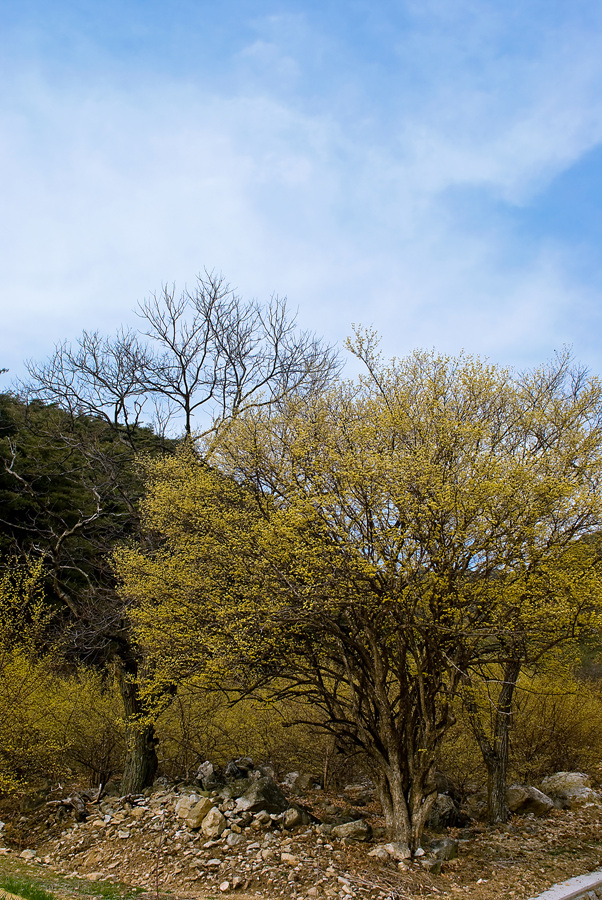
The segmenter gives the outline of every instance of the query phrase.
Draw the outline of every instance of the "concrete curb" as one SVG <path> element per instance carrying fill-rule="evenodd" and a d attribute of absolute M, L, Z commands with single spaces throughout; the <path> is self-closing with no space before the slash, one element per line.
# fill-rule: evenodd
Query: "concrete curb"
<path fill-rule="evenodd" d="M 602 896 L 602 869 L 598 871 L 585 875 L 575 877 L 554 886 L 531 900 L 599 900 Z"/>

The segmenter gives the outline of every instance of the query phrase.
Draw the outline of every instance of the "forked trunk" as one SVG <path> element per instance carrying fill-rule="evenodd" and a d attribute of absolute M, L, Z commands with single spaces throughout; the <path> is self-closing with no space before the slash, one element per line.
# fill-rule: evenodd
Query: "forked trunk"
<path fill-rule="evenodd" d="M 423 833 L 429 814 L 437 795 L 432 776 L 432 767 L 422 764 L 408 788 L 404 788 L 402 774 L 398 767 L 387 767 L 386 771 L 381 772 L 379 782 L 379 794 L 384 815 L 389 839 L 407 845 L 413 857 L 420 845 Z"/>

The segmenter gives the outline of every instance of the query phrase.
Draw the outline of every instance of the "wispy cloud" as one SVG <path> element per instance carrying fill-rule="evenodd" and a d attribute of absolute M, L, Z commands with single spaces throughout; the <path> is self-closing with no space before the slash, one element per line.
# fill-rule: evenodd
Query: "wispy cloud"
<path fill-rule="evenodd" d="M 532 205 L 558 174 L 569 169 L 602 140 L 602 63 L 594 24 L 601 24 L 596 4 L 577 1 L 569 14 L 564 3 L 509 3 L 420 0 L 339 22 L 331 7 L 283 10 L 279 15 L 251 14 L 219 73 L 164 62 L 153 75 L 147 58 L 136 56 L 130 66 L 115 48 L 95 48 L 95 65 L 78 80 L 79 63 L 58 66 L 47 59 L 14 59 L 11 88 L 0 101 L 4 209 L 2 264 L 5 341 L 0 362 L 15 368 L 22 357 L 47 352 L 50 342 L 88 327 L 111 328 L 128 315 L 133 303 L 166 281 L 189 282 L 204 264 L 221 270 L 248 296 L 287 292 L 305 324 L 338 339 L 349 333 L 351 321 L 371 322 L 385 334 L 386 350 L 400 354 L 419 344 L 486 353 L 510 361 L 536 360 L 567 340 L 589 363 L 602 367 L 593 331 L 601 285 L 580 277 L 577 262 L 588 249 L 538 228 L 515 230 L 513 217 Z"/>

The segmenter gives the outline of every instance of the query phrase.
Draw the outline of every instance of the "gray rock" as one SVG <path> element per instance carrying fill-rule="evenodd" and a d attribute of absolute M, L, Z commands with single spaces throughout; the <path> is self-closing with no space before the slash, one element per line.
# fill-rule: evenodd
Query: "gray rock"
<path fill-rule="evenodd" d="M 226 843 L 228 847 L 233 848 L 245 843 L 245 840 L 242 834 L 230 833 L 226 839 Z"/>
<path fill-rule="evenodd" d="M 374 788 L 366 783 L 358 783 L 356 784 L 350 784 L 344 787 L 343 792 L 349 801 L 356 805 L 364 805 L 373 801 L 374 799 Z"/>
<path fill-rule="evenodd" d="M 600 794 L 591 788 L 591 779 L 586 773 L 572 772 L 558 772 L 543 779 L 541 783 L 541 789 L 553 799 L 555 807 L 566 809 L 581 806 L 587 803 L 597 803 L 601 799 Z"/>
<path fill-rule="evenodd" d="M 186 819 L 190 810 L 202 798 L 197 794 L 191 794 L 183 796 L 176 801 L 175 811 L 177 818 Z"/>
<path fill-rule="evenodd" d="M 507 789 L 506 796 L 507 805 L 511 812 L 521 814 L 532 813 L 537 816 L 542 816 L 547 814 L 555 806 L 550 797 L 533 787 L 525 785 L 516 784 L 511 786 Z"/>
<path fill-rule="evenodd" d="M 201 830 L 206 837 L 211 840 L 219 837 L 227 826 L 227 822 L 224 816 L 215 806 L 206 814 L 201 825 Z"/>
<path fill-rule="evenodd" d="M 456 858 L 458 855 L 458 841 L 450 838 L 445 838 L 432 842 L 430 845 L 429 851 L 430 855 L 438 859 L 445 860 L 450 860 Z"/>
<path fill-rule="evenodd" d="M 421 866 L 426 869 L 433 874 L 440 874 L 442 867 L 442 860 L 436 858 L 428 857 L 424 857 L 419 860 Z"/>
<path fill-rule="evenodd" d="M 395 841 L 380 845 L 390 858 L 400 861 L 410 859 L 412 854 L 408 845 L 399 841 Z"/>
<path fill-rule="evenodd" d="M 282 821 L 282 825 L 285 829 L 289 830 L 310 824 L 310 815 L 304 810 L 298 807 L 291 807 L 286 810 Z"/>
<path fill-rule="evenodd" d="M 261 777 L 250 786 L 236 802 L 236 812 L 250 811 L 255 812 L 262 810 L 272 813 L 280 813 L 285 811 L 289 806 L 288 800 L 278 787 L 274 780 L 269 777 Z"/>
<path fill-rule="evenodd" d="M 195 830 L 201 827 L 203 822 L 206 817 L 214 807 L 213 802 L 208 798 L 201 798 L 198 802 L 193 805 L 188 811 L 185 817 L 185 821 L 189 828 Z"/>
<path fill-rule="evenodd" d="M 453 798 L 447 794 L 441 793 L 437 797 L 429 813 L 426 823 L 426 827 L 433 830 L 441 830 L 450 827 L 454 827 L 460 824 L 466 817 L 462 815 Z"/>
<path fill-rule="evenodd" d="M 371 836 L 371 828 L 364 820 L 360 819 L 348 823 L 335 826 L 332 830 L 332 835 L 339 839 L 345 839 L 357 841 L 368 841 Z"/>

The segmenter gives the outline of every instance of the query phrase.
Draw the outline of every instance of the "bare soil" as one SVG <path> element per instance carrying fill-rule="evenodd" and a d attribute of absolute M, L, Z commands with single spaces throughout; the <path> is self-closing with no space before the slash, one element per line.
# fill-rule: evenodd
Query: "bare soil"
<path fill-rule="evenodd" d="M 525 900 L 564 880 L 602 867 L 602 806 L 590 805 L 571 811 L 554 810 L 544 818 L 513 816 L 507 826 L 491 827 L 476 822 L 466 829 L 449 829 L 445 834 L 459 841 L 459 857 L 443 863 L 442 872 L 432 875 L 419 860 L 403 863 L 368 856 L 375 843 L 344 842 L 322 834 L 314 826 L 288 832 L 247 828 L 239 845 L 230 849 L 223 839 L 208 843 L 202 835 L 187 833 L 171 812 L 169 801 L 159 824 L 146 812 L 135 812 L 135 806 L 117 813 L 118 821 L 108 826 L 93 814 L 83 823 L 50 817 L 46 806 L 27 816 L 13 815 L 12 826 L 5 830 L 7 848 L 0 852 L 0 872 L 27 871 L 29 877 L 46 882 L 54 892 L 64 896 L 89 895 L 91 889 L 104 894 L 111 883 L 131 888 L 144 898 L 171 896 L 175 900 L 208 900 L 229 895 L 244 900 L 274 900 L 280 896 L 297 900 L 364 898 L 387 900 L 416 900 L 427 897 L 469 897 L 478 900 L 505 898 Z M 377 828 L 382 824 L 374 807 L 357 810 Z M 319 814 L 314 795 L 293 798 Z M 27 863 L 19 856 L 24 848 L 36 850 L 37 858 Z M 424 845 L 445 835 L 426 833 Z M 340 798 L 333 794 L 329 800 L 335 804 Z"/>

